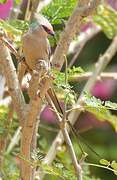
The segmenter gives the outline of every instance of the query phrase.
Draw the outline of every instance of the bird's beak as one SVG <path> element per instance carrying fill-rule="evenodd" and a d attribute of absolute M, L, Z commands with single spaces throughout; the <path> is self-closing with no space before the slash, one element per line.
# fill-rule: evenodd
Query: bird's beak
<path fill-rule="evenodd" d="M 55 32 L 53 31 L 51 31 L 50 34 L 51 36 L 55 36 Z"/>

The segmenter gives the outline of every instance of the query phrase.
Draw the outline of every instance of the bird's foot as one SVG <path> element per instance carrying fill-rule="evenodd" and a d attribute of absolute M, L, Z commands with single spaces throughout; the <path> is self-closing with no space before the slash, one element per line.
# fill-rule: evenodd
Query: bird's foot
<path fill-rule="evenodd" d="M 39 71 L 48 72 L 48 62 L 44 60 L 38 60 L 36 64 L 36 71 L 38 71 L 41 72 Z"/>

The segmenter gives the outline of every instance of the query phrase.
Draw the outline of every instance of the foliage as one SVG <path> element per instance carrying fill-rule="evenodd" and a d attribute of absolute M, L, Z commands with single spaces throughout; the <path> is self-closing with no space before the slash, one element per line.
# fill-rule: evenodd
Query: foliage
<path fill-rule="evenodd" d="M 81 67 L 77 67 L 73 66 L 72 68 L 68 69 L 68 78 L 72 76 L 74 76 L 79 74 L 83 74 L 85 72 Z"/>
<path fill-rule="evenodd" d="M 117 163 L 114 159 L 112 162 L 110 162 L 104 159 L 101 159 L 100 161 L 100 165 L 101 164 L 107 167 L 110 167 L 111 170 L 111 167 L 113 172 L 116 176 L 117 174 Z"/>
<path fill-rule="evenodd" d="M 84 107 L 86 111 L 90 112 L 95 115 L 98 120 L 102 121 L 106 121 L 110 123 L 113 127 L 115 130 L 116 132 L 117 130 L 117 116 L 111 114 L 111 113 L 108 109 L 108 108 L 112 107 L 110 108 L 115 110 L 117 105 L 116 103 L 113 103 L 109 101 L 106 102 L 105 100 L 105 102 L 101 101 L 102 100 L 96 98 L 96 97 L 89 95 L 91 94 L 85 93 L 84 96 Z M 104 106 L 103 104 L 104 103 Z"/>
<path fill-rule="evenodd" d="M 17 166 L 16 165 L 16 161 L 17 161 L 15 156 L 7 155 L 5 155 L 5 159 L 3 164 L 2 167 L 1 173 L 4 180 L 9 180 L 10 179 L 15 180 L 19 179 L 19 170 Z"/>
<path fill-rule="evenodd" d="M 71 179 L 72 179 L 71 177 L 73 176 L 73 179 L 75 179 L 72 168 L 73 168 L 71 160 L 69 159 L 69 155 L 67 151 L 65 146 L 62 146 L 61 152 L 60 150 L 57 154 L 57 159 L 55 160 L 59 162 L 60 161 L 64 166 L 64 170 L 62 171 L 65 171 L 66 176 L 67 174 L 66 179 L 70 180 Z M 88 166 L 83 166 L 83 180 L 98 180 L 100 179 L 91 175 L 91 174 Z M 78 144 L 79 143 L 75 143 L 73 142 L 75 150 L 76 150 L 77 157 L 79 157 L 80 153 L 79 155 Z M 72 176 L 68 176 L 70 173 Z M 66 168 L 66 172 L 65 170 Z"/>
<path fill-rule="evenodd" d="M 69 69 L 66 70 L 66 73 L 61 72 L 54 69 L 53 68 L 52 72 L 54 75 L 54 84 L 56 88 L 57 86 L 56 90 L 57 88 L 59 93 L 60 91 L 58 90 L 61 90 L 61 99 L 63 94 L 64 98 L 66 93 L 68 96 L 67 95 L 68 101 L 66 102 L 71 102 L 73 105 L 75 102 L 76 97 L 74 91 L 73 92 L 72 87 L 69 83 L 69 82 L 71 79 L 79 74 L 83 74 L 84 70 L 80 67 L 77 67 L 73 66 L 73 68 Z M 67 78 L 67 83 L 66 81 Z"/>
<path fill-rule="evenodd" d="M 82 68 L 80 67 L 74 67 L 65 71 L 67 71 L 66 73 L 68 74 L 62 73 L 64 72 L 60 72 L 54 69 L 53 71 L 52 69 L 52 73 L 53 73 L 55 77 L 53 78 L 55 79 L 54 82 L 56 89 L 56 90 L 58 93 L 60 98 L 64 99 L 66 103 L 69 103 L 73 105 L 75 103 L 76 97 L 75 93 L 72 88 L 72 87 L 69 83 L 69 79 L 73 78 L 73 76 L 80 74 L 82 74 L 84 72 Z M 65 79 L 67 78 L 67 83 Z"/>
<path fill-rule="evenodd" d="M 1 138 L 3 135 L 5 137 L 7 133 L 11 134 L 11 135 L 15 132 L 15 128 L 16 129 L 18 125 L 17 118 L 16 114 L 14 113 L 13 117 L 13 121 L 11 124 L 11 122 L 8 118 L 8 114 L 9 110 L 8 107 L 4 106 L 0 106 L 0 134 Z"/>
<path fill-rule="evenodd" d="M 74 171 L 65 167 L 60 161 L 57 161 L 59 160 L 53 162 L 52 165 L 48 165 L 43 163 L 42 160 L 44 159 L 44 155 L 43 154 L 40 150 L 41 149 L 37 149 L 31 153 L 33 154 L 31 155 L 34 161 L 32 162 L 34 163 L 26 161 L 29 163 L 31 163 L 31 164 L 34 168 L 35 166 L 39 168 L 43 169 L 43 171 L 47 174 L 55 177 L 59 177 L 64 180 L 69 179 L 71 179 L 72 176 L 74 180 L 76 180 L 76 178 L 74 174 Z M 23 158 L 25 161 L 25 158 L 21 157 L 19 158 Z"/>
<path fill-rule="evenodd" d="M 13 121 L 12 122 L 9 118 L 8 120 L 8 114 L 9 110 L 8 107 L 4 106 L 0 106 L 0 144 L 7 136 L 7 143 L 9 143 L 10 138 L 11 138 L 16 130 L 17 126 L 18 126 L 17 119 L 16 115 L 14 113 L 13 117 Z M 6 152 L 4 152 L 4 159 L 1 169 L 1 174 L 4 179 L 5 180 L 11 179 L 12 178 L 13 180 L 17 180 L 19 177 L 19 171 L 16 165 L 15 159 L 16 161 L 16 159 L 14 155 L 6 154 Z M 17 148 L 14 150 L 17 151 Z"/>
<path fill-rule="evenodd" d="M 0 3 L 6 3 L 8 1 L 6 0 L 0 0 Z"/>
<path fill-rule="evenodd" d="M 2 28 L 7 34 L 10 40 L 11 41 L 12 41 L 18 45 L 21 44 L 21 37 L 23 33 L 27 30 L 29 26 L 28 22 L 21 20 L 10 20 L 8 21 L 0 20 L 0 28 Z"/>
<path fill-rule="evenodd" d="M 100 164 L 108 166 L 110 165 L 110 162 L 105 159 L 101 159 L 100 162 Z"/>
<path fill-rule="evenodd" d="M 117 110 L 117 103 L 116 103 L 109 101 L 105 101 L 105 107 L 107 107 L 109 109 L 113 110 Z"/>
<path fill-rule="evenodd" d="M 63 30 L 65 26 L 66 21 L 69 17 L 72 12 L 74 7 L 75 7 L 77 0 L 68 0 L 70 1 L 64 0 L 66 1 L 60 0 L 53 0 L 51 3 L 42 10 L 42 14 L 44 14 L 49 20 L 53 26 L 56 33 L 56 39 L 57 41 L 59 40 L 59 36 L 61 32 L 61 30 Z M 55 41 L 54 39 L 50 37 L 50 43 L 51 43 L 53 47 L 54 46 L 56 42 Z"/>
<path fill-rule="evenodd" d="M 117 163 L 114 159 L 110 164 L 111 167 L 115 170 L 114 173 L 116 176 L 117 174 Z"/>
<path fill-rule="evenodd" d="M 62 94 L 65 98 L 65 95 L 67 95 L 67 99 L 66 104 L 67 102 L 71 104 L 72 102 L 72 106 L 75 102 L 76 96 L 74 91 L 71 89 L 73 89 L 71 85 L 70 86 L 69 82 L 71 79 L 79 74 L 83 74 L 84 72 L 84 71 L 81 67 L 77 67 L 73 66 L 71 69 L 67 69 L 66 72 L 66 74 L 62 72 L 58 71 L 54 69 L 52 70 L 52 74 L 53 73 L 55 77 L 54 76 L 54 80 L 55 78 L 54 83 L 58 90 L 58 92 L 60 92 L 59 90 L 62 90 L 61 91 L 60 95 L 61 93 L 60 97 L 62 98 Z M 67 78 L 67 83 L 66 81 Z"/>
<path fill-rule="evenodd" d="M 16 5 L 17 4 L 20 4 L 21 2 L 21 0 L 15 0 Z"/>
<path fill-rule="evenodd" d="M 64 1 L 62 0 L 53 0 L 52 3 L 51 3 L 46 7 L 42 10 L 42 13 L 47 17 L 50 19 L 52 24 L 60 24 L 65 20 L 67 20 L 71 13 L 73 9 L 74 8 L 77 1 L 75 0 Z"/>
<path fill-rule="evenodd" d="M 117 35 L 117 11 L 113 9 L 109 6 L 105 5 L 100 5 L 97 9 L 97 13 L 93 18 L 94 22 L 98 25 L 101 26 L 102 29 L 108 38 L 112 39 L 113 37 Z"/>
<path fill-rule="evenodd" d="M 4 135 L 8 129 L 6 128 L 7 120 L 8 108 L 4 106 L 1 106 L 0 109 L 0 136 Z"/>
<path fill-rule="evenodd" d="M 17 4 L 21 3 L 21 0 L 15 0 L 13 1 Z M 6 0 L 0 0 L 0 3 L 6 3 L 8 1 Z"/>

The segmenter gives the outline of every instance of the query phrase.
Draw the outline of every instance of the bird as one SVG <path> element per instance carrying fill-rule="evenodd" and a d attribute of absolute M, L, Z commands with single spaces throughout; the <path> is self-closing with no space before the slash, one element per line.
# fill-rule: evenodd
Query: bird
<path fill-rule="evenodd" d="M 23 35 L 22 40 L 22 46 L 23 52 L 26 62 L 26 63 L 31 70 L 35 70 L 36 68 L 36 66 L 39 60 L 44 60 L 48 62 L 50 61 L 50 56 L 51 52 L 50 45 L 48 38 L 49 35 L 54 36 L 55 34 L 55 33 L 51 24 L 50 23 L 43 15 L 39 14 L 35 14 L 35 16 L 34 16 L 36 21 L 33 22 L 32 25 L 27 32 Z"/>
<path fill-rule="evenodd" d="M 51 52 L 50 45 L 48 38 L 49 35 L 54 36 L 55 34 L 55 33 L 51 24 L 50 23 L 43 15 L 39 14 L 35 14 L 34 18 L 35 18 L 36 21 L 34 21 L 28 31 L 23 35 L 22 40 L 22 46 L 23 52 L 25 59 L 26 63 L 28 66 L 30 70 L 36 70 L 36 66 L 39 60 L 44 60 L 48 62 L 50 61 L 50 56 Z M 62 113 L 62 109 L 59 102 L 55 92 L 53 88 L 49 88 L 47 92 L 49 96 L 50 96 L 59 112 Z"/>

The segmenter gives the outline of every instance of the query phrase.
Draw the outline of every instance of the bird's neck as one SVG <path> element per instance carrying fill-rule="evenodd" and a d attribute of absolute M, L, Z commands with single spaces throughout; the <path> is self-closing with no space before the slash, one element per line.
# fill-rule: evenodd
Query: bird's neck
<path fill-rule="evenodd" d="M 38 26 L 37 28 L 31 29 L 31 34 L 34 36 L 38 37 L 47 38 L 47 34 L 44 30 L 42 26 Z"/>

